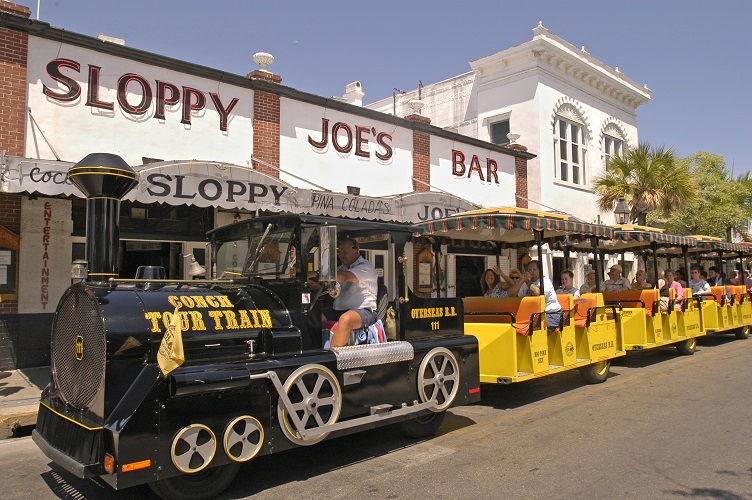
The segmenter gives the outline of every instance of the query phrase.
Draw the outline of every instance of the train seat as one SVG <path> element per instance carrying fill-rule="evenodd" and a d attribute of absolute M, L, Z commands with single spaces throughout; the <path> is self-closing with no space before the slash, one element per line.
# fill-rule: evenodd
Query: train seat
<path fill-rule="evenodd" d="M 573 296 L 570 294 L 557 294 L 557 299 L 563 311 L 561 324 L 557 326 L 557 331 L 561 331 L 564 327 L 571 326 L 571 316 L 573 309 Z"/>
<path fill-rule="evenodd" d="M 651 317 L 657 314 L 660 309 L 660 292 L 656 289 L 642 289 L 638 290 L 626 290 L 615 292 L 603 292 L 604 301 L 608 304 L 620 303 L 622 307 L 632 308 L 641 307 L 645 308 L 645 313 L 647 317 Z"/>
<path fill-rule="evenodd" d="M 533 329 L 539 329 L 544 300 L 543 296 L 531 296 L 529 297 L 489 298 L 481 297 L 467 297 L 463 299 L 465 315 L 465 321 L 471 323 L 514 323 L 518 335 L 526 336 L 531 334 L 531 324 Z"/>
<path fill-rule="evenodd" d="M 579 328 L 584 328 L 590 325 L 589 324 L 590 316 L 598 305 L 597 297 L 598 299 L 597 293 L 584 293 L 579 298 L 574 300 L 574 306 L 575 326 Z"/>

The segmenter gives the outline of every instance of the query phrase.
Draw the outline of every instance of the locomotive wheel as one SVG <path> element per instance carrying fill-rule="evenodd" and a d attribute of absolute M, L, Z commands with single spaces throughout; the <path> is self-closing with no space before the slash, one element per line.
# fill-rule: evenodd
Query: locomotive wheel
<path fill-rule="evenodd" d="M 610 360 L 606 360 L 604 361 L 600 361 L 580 368 L 579 370 L 581 375 L 585 382 L 592 384 L 602 383 L 607 379 L 610 367 Z"/>
<path fill-rule="evenodd" d="M 175 500 L 201 500 L 215 498 L 220 494 L 232 483 L 240 467 L 239 463 L 234 462 L 227 465 L 216 467 L 193 474 L 184 474 L 154 482 L 149 484 L 150 488 L 161 498 Z"/>
<path fill-rule="evenodd" d="M 747 339 L 749 334 L 749 327 L 743 327 L 738 329 L 735 333 L 735 337 L 738 339 L 742 340 L 743 339 Z"/>
<path fill-rule="evenodd" d="M 287 379 L 283 387 L 292 404 L 292 409 L 301 420 L 306 430 L 312 430 L 318 427 L 335 423 L 340 413 L 342 400 L 340 386 L 332 372 L 324 366 L 311 364 L 301 367 L 294 371 Z M 299 435 L 280 398 L 278 404 L 277 413 L 281 429 L 286 437 L 298 445 L 310 445 L 320 441 L 329 434 L 325 432 L 304 438 Z"/>
<path fill-rule="evenodd" d="M 434 412 L 427 415 L 400 422 L 397 425 L 398 430 L 406 437 L 411 438 L 423 438 L 431 436 L 436 433 L 444 419 L 446 412 L 442 411 L 440 412 Z"/>
<path fill-rule="evenodd" d="M 245 462 L 255 457 L 262 447 L 264 439 L 264 431 L 259 421 L 251 416 L 242 416 L 235 419 L 228 424 L 224 436 L 224 446 L 226 454 L 233 460 L 240 462 Z"/>
<path fill-rule="evenodd" d="M 426 402 L 436 398 L 437 404 L 431 411 L 440 412 L 447 409 L 455 398 L 459 388 L 459 370 L 457 360 L 451 351 L 442 347 L 438 347 L 426 354 L 421 363 L 418 376 L 418 390 L 422 402 Z"/>
<path fill-rule="evenodd" d="M 680 342 L 676 344 L 677 353 L 681 355 L 691 355 L 695 352 L 696 344 L 697 346 L 697 341 L 695 337 Z"/>
<path fill-rule="evenodd" d="M 171 448 L 171 454 L 173 463 L 177 469 L 184 473 L 195 473 L 199 472 L 205 468 L 211 463 L 216 451 L 216 438 L 211 429 L 204 425 L 200 424 L 193 424 L 182 429 L 177 433 L 173 440 Z"/>

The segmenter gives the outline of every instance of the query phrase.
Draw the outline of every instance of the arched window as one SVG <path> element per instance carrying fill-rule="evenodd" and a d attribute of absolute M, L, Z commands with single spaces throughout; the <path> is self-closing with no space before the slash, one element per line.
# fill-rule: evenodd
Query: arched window
<path fill-rule="evenodd" d="M 619 126 L 612 122 L 607 124 L 603 129 L 601 146 L 602 148 L 602 160 L 604 169 L 611 157 L 616 156 L 621 157 L 625 152 L 626 144 L 625 135 Z"/>
<path fill-rule="evenodd" d="M 554 128 L 553 126 L 555 166 L 554 177 L 560 181 L 583 186 L 587 184 L 586 165 L 587 151 L 587 130 L 582 117 L 578 110 L 571 104 L 564 104 L 557 111 L 554 118 Z"/>

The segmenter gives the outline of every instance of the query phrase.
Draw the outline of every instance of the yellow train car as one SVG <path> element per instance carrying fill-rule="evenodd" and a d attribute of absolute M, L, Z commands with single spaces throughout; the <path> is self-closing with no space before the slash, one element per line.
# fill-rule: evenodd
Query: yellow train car
<path fill-rule="evenodd" d="M 676 297 L 674 289 L 669 289 L 667 300 L 661 305 L 660 289 L 654 288 L 629 290 L 614 292 L 604 292 L 604 299 L 607 304 L 615 305 L 618 309 L 618 325 L 624 338 L 625 349 L 629 351 L 640 350 L 673 345 L 680 354 L 692 354 L 696 346 L 696 337 L 705 334 L 701 328 L 701 309 L 697 301 L 692 299 L 691 289 L 685 288 L 683 297 Z M 652 260 L 652 269 L 660 269 L 657 258 L 668 259 L 682 256 L 688 269 L 688 250 L 697 246 L 697 240 L 693 238 L 667 234 L 661 229 L 635 225 L 616 225 L 614 229 L 614 238 L 603 243 L 603 248 L 615 253 L 627 251 L 638 252 Z"/>
<path fill-rule="evenodd" d="M 586 382 L 597 383 L 607 380 L 611 359 L 626 354 L 622 334 L 617 325 L 616 307 L 605 305 L 602 293 L 588 293 L 576 299 L 571 295 L 557 295 L 562 311 L 562 319 L 550 334 L 546 312 L 545 289 L 537 296 L 496 298 L 464 297 L 465 333 L 476 337 L 479 343 L 480 365 L 480 381 L 486 383 L 507 384 L 549 375 L 567 370 L 578 369 Z M 447 242 L 451 246 L 459 246 L 461 242 L 495 242 L 506 247 L 537 245 L 540 262 L 543 244 L 573 245 L 580 249 L 591 247 L 597 252 L 598 241 L 612 238 L 612 229 L 606 226 L 570 220 L 569 216 L 505 207 L 468 212 L 421 224 L 424 235 Z M 541 288 L 549 285 L 542 279 Z"/>
<path fill-rule="evenodd" d="M 699 305 L 701 313 L 701 327 L 706 334 L 733 334 L 740 339 L 747 339 L 752 323 L 752 298 L 744 285 L 727 284 L 720 286 L 711 286 L 712 296 L 704 297 Z M 745 256 L 749 254 L 749 247 L 741 244 L 722 241 L 720 238 L 703 235 L 693 235 L 697 243 L 695 248 L 690 250 L 697 260 L 707 259 L 719 262 L 731 260 L 739 260 L 739 269 L 742 273 L 741 262 Z"/>

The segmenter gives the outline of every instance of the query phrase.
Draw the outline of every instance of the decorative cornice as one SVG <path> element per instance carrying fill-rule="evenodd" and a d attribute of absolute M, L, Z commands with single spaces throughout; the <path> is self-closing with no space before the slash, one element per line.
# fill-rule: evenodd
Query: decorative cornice
<path fill-rule="evenodd" d="M 476 74 L 483 76 L 503 70 L 512 71 L 513 66 L 534 63 L 548 68 L 561 75 L 566 76 L 596 90 L 603 95 L 626 105 L 634 109 L 650 101 L 650 89 L 645 85 L 640 85 L 623 74 L 618 68 L 611 68 L 588 53 L 584 46 L 579 49 L 549 31 L 540 24 L 533 29 L 534 35 L 533 40 L 471 62 L 471 67 Z"/>

